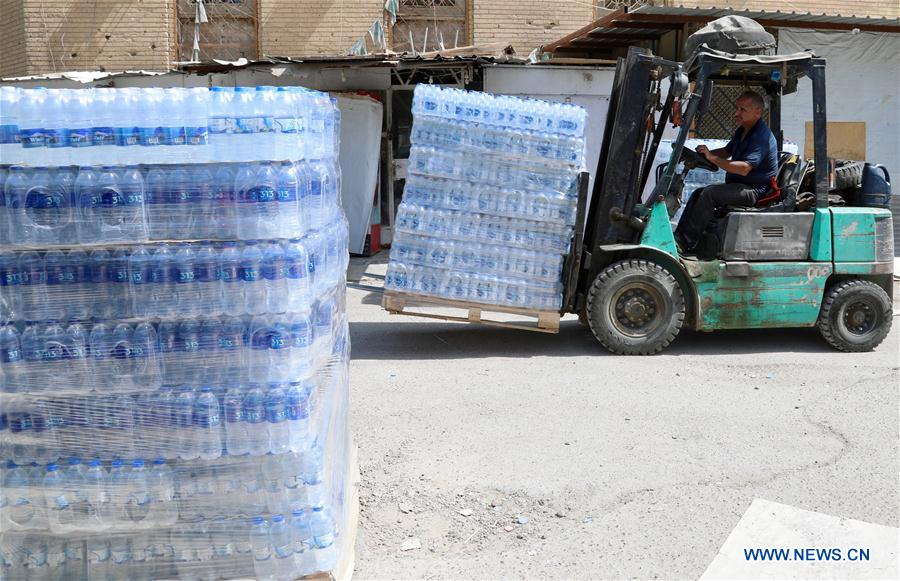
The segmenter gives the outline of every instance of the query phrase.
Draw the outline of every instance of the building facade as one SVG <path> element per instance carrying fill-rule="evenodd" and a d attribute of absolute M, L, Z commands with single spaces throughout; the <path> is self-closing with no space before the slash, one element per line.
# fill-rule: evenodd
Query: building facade
<path fill-rule="evenodd" d="M 352 52 L 414 51 L 419 53 L 465 46 L 512 46 L 519 55 L 527 55 L 532 49 L 551 42 L 591 22 L 606 9 L 650 3 L 663 4 L 672 0 L 411 0 L 203 0 L 201 9 L 195 0 L 0 0 L 0 77 L 82 70 L 166 70 L 181 61 L 218 59 L 231 60 L 281 56 L 343 55 Z M 792 0 L 790 10 L 832 14 L 847 13 L 898 18 L 900 5 L 896 0 Z M 785 10 L 781 0 L 740 0 L 727 3 L 735 9 Z M 677 0 L 678 5 L 703 7 L 724 3 L 719 0 Z"/>

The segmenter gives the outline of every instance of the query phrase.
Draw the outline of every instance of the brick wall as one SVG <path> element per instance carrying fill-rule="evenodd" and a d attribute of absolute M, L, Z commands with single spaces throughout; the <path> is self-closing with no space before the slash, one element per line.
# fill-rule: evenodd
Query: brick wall
<path fill-rule="evenodd" d="M 528 55 L 532 49 L 554 41 L 590 23 L 595 18 L 594 9 L 590 1 L 575 1 L 555 2 L 544 0 L 475 0 L 470 5 L 470 28 L 474 45 L 494 42 L 510 42 L 519 55 Z"/>
<path fill-rule="evenodd" d="M 851 15 L 877 17 L 900 18 L 900 3 L 896 0 L 855 0 L 851 2 L 846 0 L 792 0 L 788 2 L 781 0 L 733 0 L 726 2 L 719 0 L 678 0 L 674 2 L 669 0 L 664 4 L 671 5 L 682 5 L 686 7 L 716 7 L 720 8 L 726 5 L 734 10 L 747 9 L 753 10 L 809 12 L 817 14 L 842 15 L 847 16 Z"/>
<path fill-rule="evenodd" d="M 174 45 L 173 29 L 175 0 L 94 0 L 90 1 L 50 0 L 3 0 L 3 55 L 1 75 L 18 74 L 35 74 L 79 70 L 110 70 L 139 69 L 168 70 L 173 55 Z M 20 40 L 14 43 L 8 39 L 17 33 Z"/>
<path fill-rule="evenodd" d="M 0 0 L 0 77 L 25 75 L 28 71 L 25 47 L 25 37 L 24 14 L 21 0 Z"/>
<path fill-rule="evenodd" d="M 384 0 L 259 0 L 260 46 L 263 55 L 298 56 L 322 54 L 335 55 L 346 54 L 356 41 L 365 34 L 374 21 L 383 18 Z"/>

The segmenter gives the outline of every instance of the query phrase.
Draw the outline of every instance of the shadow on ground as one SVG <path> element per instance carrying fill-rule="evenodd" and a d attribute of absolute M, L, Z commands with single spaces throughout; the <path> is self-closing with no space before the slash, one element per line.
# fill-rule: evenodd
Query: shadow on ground
<path fill-rule="evenodd" d="M 401 315 L 392 315 L 390 320 L 381 322 L 350 322 L 353 358 L 393 360 L 417 359 L 452 359 L 498 357 L 518 357 L 525 358 L 539 356 L 562 357 L 589 356 L 612 356 L 595 340 L 590 331 L 573 318 L 561 322 L 559 335 L 499 328 L 480 324 L 431 322 Z M 674 342 L 663 353 L 667 355 L 719 355 L 724 354 L 747 355 L 779 353 L 820 353 L 832 351 L 815 329 L 799 329 L 722 331 L 713 333 L 701 333 L 683 330 Z"/>

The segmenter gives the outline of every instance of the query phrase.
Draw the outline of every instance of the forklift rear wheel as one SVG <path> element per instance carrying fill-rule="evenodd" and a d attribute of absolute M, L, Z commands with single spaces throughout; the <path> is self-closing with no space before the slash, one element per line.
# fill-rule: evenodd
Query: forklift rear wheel
<path fill-rule="evenodd" d="M 680 284 L 666 269 L 657 264 L 643 260 L 625 260 L 610 265 L 598 274 L 589 291 L 587 302 L 587 312 L 590 328 L 597 340 L 612 353 L 628 355 L 647 355 L 659 352 L 671 343 L 681 329 L 685 316 L 685 303 Z"/>
<path fill-rule="evenodd" d="M 881 343 L 889 333 L 892 322 L 892 304 L 886 292 L 879 286 L 871 281 L 859 280 L 848 280 L 836 284 L 827 292 L 817 324 L 819 331 L 828 343 L 839 350 L 847 352 L 860 352 L 871 351 Z"/>

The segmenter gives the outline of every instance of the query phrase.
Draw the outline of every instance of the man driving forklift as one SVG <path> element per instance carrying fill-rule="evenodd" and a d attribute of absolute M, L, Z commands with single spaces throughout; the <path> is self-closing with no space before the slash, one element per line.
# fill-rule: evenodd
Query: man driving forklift
<path fill-rule="evenodd" d="M 712 185 L 695 191 L 689 199 L 675 233 L 675 239 L 683 253 L 693 253 L 697 247 L 706 227 L 712 218 L 716 209 L 725 206 L 753 206 L 769 192 L 773 178 L 778 174 L 778 151 L 775 136 L 762 118 L 765 107 L 762 97 L 758 93 L 747 90 L 735 102 L 735 119 L 738 125 L 733 137 L 725 147 L 710 151 L 704 144 L 697 147 L 697 152 L 703 155 L 707 160 L 726 172 L 725 183 Z"/>

